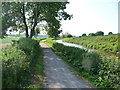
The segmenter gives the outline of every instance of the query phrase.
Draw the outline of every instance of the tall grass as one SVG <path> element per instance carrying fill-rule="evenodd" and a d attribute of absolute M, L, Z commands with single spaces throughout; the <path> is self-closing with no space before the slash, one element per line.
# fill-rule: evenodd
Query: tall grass
<path fill-rule="evenodd" d="M 109 35 L 107 36 L 88 36 L 84 37 L 70 38 L 64 39 L 65 42 L 73 43 L 76 44 L 81 45 L 89 49 L 99 50 L 100 52 L 103 51 L 107 53 L 111 53 L 115 54 L 120 53 L 120 48 L 118 44 L 118 42 L 119 44 L 118 39 L 120 35 Z"/>

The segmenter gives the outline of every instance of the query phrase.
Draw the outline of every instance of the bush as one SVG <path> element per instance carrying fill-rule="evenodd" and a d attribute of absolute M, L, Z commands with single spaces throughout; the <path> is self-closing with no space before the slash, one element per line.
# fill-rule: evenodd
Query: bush
<path fill-rule="evenodd" d="M 18 47 L 24 51 L 26 51 L 24 52 L 29 54 L 33 52 L 31 51 L 34 50 L 38 48 L 39 48 L 39 42 L 38 44 L 37 40 L 35 40 L 28 38 L 22 38 L 19 40 Z"/>
<path fill-rule="evenodd" d="M 3 88 L 21 88 L 29 86 L 29 84 L 33 82 L 32 79 L 33 81 L 33 75 L 39 78 L 40 80 L 40 85 L 44 86 L 43 85 L 43 68 L 44 70 L 43 65 L 43 56 L 42 51 L 39 45 L 39 44 L 40 43 L 35 40 L 28 38 L 21 38 L 18 43 L 17 43 L 13 46 L 6 48 L 2 50 L 2 56 L 1 56 L 3 63 Z M 35 71 L 37 70 L 39 69 L 39 71 Z"/>
<path fill-rule="evenodd" d="M 24 51 L 28 56 L 29 59 L 31 63 L 35 63 L 35 59 L 37 59 L 39 55 L 40 49 L 39 42 L 36 41 L 38 40 L 34 40 L 29 38 L 22 38 L 19 40 L 19 44 L 18 42 L 17 47 Z"/>
<path fill-rule="evenodd" d="M 25 53 L 21 50 L 15 47 L 11 47 L 13 46 L 9 47 L 5 49 L 2 50 L 2 57 L 1 55 L 2 63 L 2 68 L 3 66 L 2 71 L 3 71 L 2 75 L 3 73 L 2 77 L 3 83 L 2 81 L 3 87 L 4 88 L 11 88 L 20 87 L 23 83 L 24 85 L 25 79 L 24 77 L 23 79 L 24 73 L 28 67 L 29 66 L 29 62 L 27 61 L 27 57 Z"/>
<path fill-rule="evenodd" d="M 120 60 L 119 62 L 118 57 L 114 57 L 110 56 L 109 57 L 105 56 L 101 56 L 102 60 L 101 58 L 101 62 L 98 70 L 99 71 L 98 76 L 100 77 L 95 80 L 100 83 L 95 84 L 98 86 L 101 87 L 105 86 L 104 87 L 118 88 L 120 85 L 120 76 L 119 78 L 120 72 Z"/>

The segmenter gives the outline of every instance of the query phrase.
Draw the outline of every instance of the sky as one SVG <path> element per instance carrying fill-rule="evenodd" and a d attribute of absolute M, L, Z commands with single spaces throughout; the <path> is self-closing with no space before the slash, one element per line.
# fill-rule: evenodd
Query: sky
<path fill-rule="evenodd" d="M 98 31 L 103 31 L 106 36 L 108 33 L 109 32 L 113 32 L 114 34 L 118 33 L 118 4 L 119 0 L 68 0 L 69 4 L 67 4 L 67 7 L 65 11 L 70 14 L 73 14 L 73 18 L 70 20 L 65 20 L 61 22 L 62 26 L 61 27 L 63 31 L 63 33 L 68 32 L 73 35 L 80 36 L 84 33 L 86 33 L 88 35 L 90 33 L 96 33 Z"/>
<path fill-rule="evenodd" d="M 71 34 L 76 36 L 80 36 L 84 33 L 86 33 L 88 35 L 90 33 L 96 33 L 98 31 L 103 31 L 106 36 L 108 33 L 109 32 L 113 32 L 114 34 L 118 33 L 118 3 L 120 0 L 68 0 L 69 4 L 67 4 L 67 8 L 65 10 L 68 14 L 72 14 L 73 16 L 74 17 L 70 20 L 65 20 L 61 21 L 62 27 L 61 25 L 61 29 L 64 31 L 61 33 L 65 33 L 67 32 Z"/>

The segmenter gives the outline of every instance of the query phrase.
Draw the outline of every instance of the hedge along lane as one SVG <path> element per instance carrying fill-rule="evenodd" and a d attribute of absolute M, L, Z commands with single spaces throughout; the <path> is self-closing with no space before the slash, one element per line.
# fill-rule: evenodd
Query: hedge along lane
<path fill-rule="evenodd" d="M 61 59 L 55 54 L 52 51 L 47 45 L 42 42 L 40 43 L 42 48 L 43 48 L 44 54 L 45 69 L 46 81 L 47 83 L 46 88 L 87 88 L 94 87 L 86 80 L 82 79 L 78 79 L 73 73 L 74 72 L 71 72 L 68 65 Z"/>
<path fill-rule="evenodd" d="M 119 79 L 120 71 L 120 62 L 117 57 L 108 57 L 99 55 L 96 53 L 90 53 L 82 49 L 77 48 L 73 47 L 65 46 L 49 39 L 47 40 L 46 41 L 47 45 L 49 45 L 53 50 L 53 51 L 65 60 L 68 64 L 72 66 L 75 71 L 81 76 L 81 75 L 86 78 L 93 82 L 97 87 L 104 88 L 108 88 L 106 87 L 112 88 L 116 88 L 120 86 L 120 77 Z"/>
<path fill-rule="evenodd" d="M 44 71 L 43 61 L 43 57 L 42 51 L 39 45 L 39 44 L 40 43 L 35 40 L 28 38 L 21 38 L 19 41 L 19 43 L 14 45 L 7 48 L 2 49 L 2 53 L 1 58 L 3 67 L 2 72 L 3 70 L 2 76 L 3 84 L 2 82 L 2 87 L 5 88 L 34 88 L 39 88 L 44 87 L 44 74 L 43 69 Z M 35 85 L 34 83 L 36 78 L 38 82 L 39 81 L 40 82 Z"/>

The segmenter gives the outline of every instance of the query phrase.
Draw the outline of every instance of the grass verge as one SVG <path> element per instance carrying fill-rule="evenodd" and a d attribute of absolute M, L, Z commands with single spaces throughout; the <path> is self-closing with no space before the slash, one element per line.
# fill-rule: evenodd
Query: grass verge
<path fill-rule="evenodd" d="M 28 88 L 44 88 L 45 84 L 44 75 L 45 77 L 44 70 L 44 66 L 43 55 L 43 51 L 41 51 L 41 54 L 40 54 L 36 64 L 33 68 L 32 66 L 33 73 L 32 74 L 32 78 L 30 78 L 31 82 L 31 84 L 25 87 Z"/>
<path fill-rule="evenodd" d="M 99 54 L 101 52 L 105 54 L 106 51 L 106 55 L 108 53 L 112 55 L 112 54 L 115 55 L 119 53 L 120 53 L 120 48 L 118 44 L 119 42 L 118 43 L 119 38 L 118 38 L 120 35 L 118 34 L 119 35 L 114 35 L 100 36 L 90 36 L 82 37 L 68 38 L 64 39 L 65 42 L 72 43 L 76 44 L 81 45 L 89 49 L 91 49 L 99 51 Z"/>
<path fill-rule="evenodd" d="M 12 37 L 5 37 L 2 39 L 0 39 L 1 42 L 0 43 L 12 43 L 12 40 L 18 40 L 18 38 Z"/>

